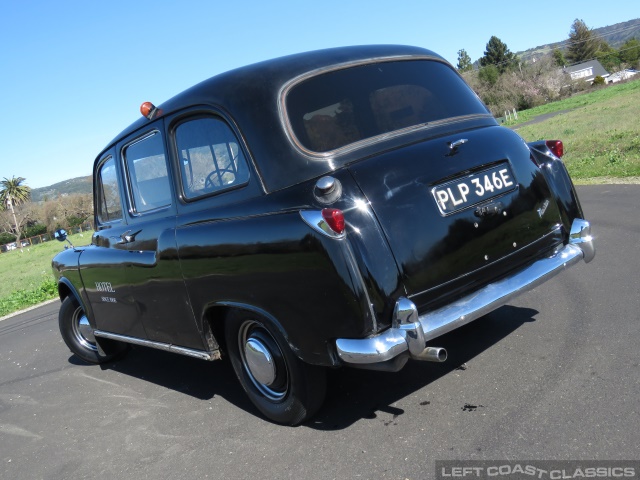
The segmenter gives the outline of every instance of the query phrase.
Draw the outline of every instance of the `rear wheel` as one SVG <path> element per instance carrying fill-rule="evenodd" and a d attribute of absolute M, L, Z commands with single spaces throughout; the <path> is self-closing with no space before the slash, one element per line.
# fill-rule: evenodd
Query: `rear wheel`
<path fill-rule="evenodd" d="M 227 318 L 225 329 L 226 347 L 234 369 L 244 389 L 255 406 L 268 418 L 277 423 L 288 425 L 296 425 L 310 418 L 315 414 L 322 404 L 326 390 L 326 373 L 324 368 L 304 363 L 294 355 L 286 341 L 277 329 L 256 315 L 247 312 L 233 311 Z"/>
<path fill-rule="evenodd" d="M 98 364 L 110 361 L 124 354 L 127 349 L 126 345 L 113 342 L 109 344 L 109 352 L 105 355 L 101 355 L 98 349 L 92 327 L 89 322 L 83 309 L 73 297 L 67 297 L 62 304 L 59 313 L 59 326 L 62 337 L 71 352 L 87 363 Z"/>

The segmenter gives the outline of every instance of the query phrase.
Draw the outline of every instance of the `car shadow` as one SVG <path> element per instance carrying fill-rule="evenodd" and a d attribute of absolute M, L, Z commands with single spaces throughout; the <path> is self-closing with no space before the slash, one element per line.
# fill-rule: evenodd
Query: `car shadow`
<path fill-rule="evenodd" d="M 338 430 L 343 429 L 364 418 L 370 419 L 378 417 L 378 412 L 384 412 L 395 417 L 402 415 L 404 411 L 392 405 L 397 401 L 429 385 L 440 378 L 456 370 L 465 370 L 467 362 L 507 337 L 525 323 L 534 321 L 538 311 L 533 309 L 517 307 L 507 305 L 467 325 L 440 337 L 428 344 L 448 349 L 448 359 L 442 363 L 409 361 L 401 371 L 393 373 L 347 368 L 340 369 L 330 372 L 327 396 L 325 403 L 318 415 L 304 425 L 319 430 Z"/>
<path fill-rule="evenodd" d="M 536 310 L 511 306 L 503 306 L 490 314 L 443 336 L 430 343 L 448 349 L 448 360 L 442 363 L 411 361 L 399 372 L 392 373 L 350 368 L 342 368 L 329 371 L 326 401 L 318 414 L 303 426 L 320 430 L 343 430 L 362 418 L 376 418 L 378 412 L 385 412 L 397 416 L 402 415 L 404 411 L 392 406 L 395 402 L 456 370 L 465 369 L 464 364 L 512 333 L 525 323 L 535 321 Z M 134 346 L 125 358 L 116 362 L 101 365 L 102 370 L 111 370 L 185 394 L 201 400 L 208 400 L 218 396 L 251 414 L 261 416 L 258 411 L 249 400 L 239 383 L 229 361 L 206 362 L 196 359 L 148 348 Z M 68 361 L 77 365 L 81 363 L 72 356 Z"/>
<path fill-rule="evenodd" d="M 226 360 L 209 362 L 155 349 L 136 346 L 132 347 L 128 354 L 122 360 L 101 365 L 101 369 L 114 371 L 202 400 L 209 400 L 217 396 L 222 398 L 250 413 L 259 416 L 259 412 L 249 400 L 239 383 L 230 363 Z"/>

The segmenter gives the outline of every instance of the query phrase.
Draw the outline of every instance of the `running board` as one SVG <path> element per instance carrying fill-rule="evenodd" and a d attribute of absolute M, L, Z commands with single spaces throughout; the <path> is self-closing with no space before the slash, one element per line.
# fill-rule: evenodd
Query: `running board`
<path fill-rule="evenodd" d="M 113 333 L 99 330 L 94 330 L 94 336 L 108 339 L 152 348 L 179 354 L 208 361 L 213 361 L 221 358 L 220 351 L 218 350 L 211 352 L 193 349 L 165 343 L 152 341 Z"/>

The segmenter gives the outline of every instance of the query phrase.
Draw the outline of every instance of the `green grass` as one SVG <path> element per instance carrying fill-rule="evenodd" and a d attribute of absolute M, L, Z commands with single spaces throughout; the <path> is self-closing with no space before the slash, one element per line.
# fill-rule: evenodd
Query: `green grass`
<path fill-rule="evenodd" d="M 561 139 L 565 146 L 564 160 L 571 175 L 579 183 L 598 183 L 600 178 L 615 182 L 618 179 L 637 180 L 640 175 L 640 98 L 640 80 L 624 84 L 608 87 L 519 113 L 519 123 L 543 114 L 567 110 L 569 111 L 535 124 L 516 127 L 519 134 L 527 141 L 546 139 Z"/>
<path fill-rule="evenodd" d="M 640 93 L 640 79 L 629 82 L 600 88 L 592 91 L 579 94 L 573 96 L 559 101 L 553 102 L 530 109 L 518 112 L 518 120 L 510 122 L 509 126 L 520 124 L 533 119 L 541 115 L 566 110 L 571 110 L 605 102 L 618 97 L 623 97 L 637 95 Z"/>
<path fill-rule="evenodd" d="M 14 250 L 0 254 L 0 274 L 2 278 L 0 285 L 0 317 L 12 312 L 31 306 L 48 299 L 55 298 L 57 294 L 57 289 L 51 269 L 51 261 L 53 256 L 64 249 L 64 244 L 53 240 L 41 244 Z M 75 245 L 84 245 L 90 243 L 91 233 L 85 232 L 81 234 L 70 235 L 69 239 Z"/>

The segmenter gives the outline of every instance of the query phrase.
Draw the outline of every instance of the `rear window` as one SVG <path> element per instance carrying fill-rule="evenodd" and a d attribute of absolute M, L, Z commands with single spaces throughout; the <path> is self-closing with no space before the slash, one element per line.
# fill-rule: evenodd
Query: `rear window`
<path fill-rule="evenodd" d="M 295 137 L 304 148 L 319 153 L 331 151 L 359 141 L 407 128 L 419 126 L 447 119 L 469 115 L 489 113 L 483 104 L 452 68 L 438 61 L 416 60 L 375 63 L 339 70 L 315 76 L 292 87 L 286 98 L 287 115 Z"/>

